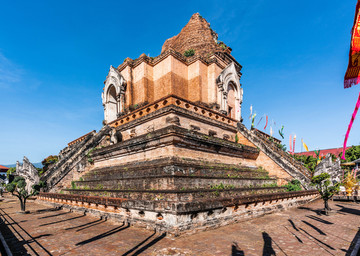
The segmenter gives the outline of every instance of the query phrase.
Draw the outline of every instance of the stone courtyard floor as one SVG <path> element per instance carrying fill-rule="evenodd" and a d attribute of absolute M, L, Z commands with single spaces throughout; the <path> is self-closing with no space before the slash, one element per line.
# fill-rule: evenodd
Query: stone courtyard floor
<path fill-rule="evenodd" d="M 56 209 L 39 204 L 33 201 L 27 202 L 27 210 L 30 210 L 30 214 L 22 214 L 16 213 L 19 209 L 19 203 L 17 198 L 7 196 L 0 204 L 0 230 L 14 255 L 247 255 L 350 255 L 348 251 L 352 244 L 360 235 L 360 204 L 352 202 L 331 202 L 330 204 L 336 212 L 330 216 L 325 216 L 320 213 L 322 206 L 322 201 L 318 200 L 302 207 L 264 216 L 213 230 L 172 238 L 166 237 L 147 230 L 114 223 L 93 217 Z"/>

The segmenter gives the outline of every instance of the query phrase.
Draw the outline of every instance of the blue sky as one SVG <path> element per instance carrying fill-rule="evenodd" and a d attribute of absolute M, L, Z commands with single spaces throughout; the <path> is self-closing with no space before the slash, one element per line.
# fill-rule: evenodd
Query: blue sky
<path fill-rule="evenodd" d="M 243 67 L 241 80 L 244 90 L 243 115 L 245 125 L 249 127 L 249 108 L 251 104 L 259 118 L 265 114 L 269 116 L 269 122 L 275 120 L 277 127 L 273 127 L 278 138 L 277 131 L 283 123 L 286 145 L 290 134 L 297 134 L 296 151 L 300 151 L 300 138 L 304 139 L 310 149 L 341 147 L 360 88 L 360 84 L 347 90 L 343 89 L 343 79 L 347 65 L 351 32 L 356 0 L 340 1 L 336 0 L 300 1 L 279 0 L 275 1 L 255 0 L 232 1 L 128 1 L 124 3 L 119 1 L 3 1 L 0 12 L 0 164 L 11 164 L 25 155 L 33 162 L 38 162 L 51 154 L 56 154 L 72 140 L 94 129 L 99 130 L 103 119 L 101 92 L 110 65 L 119 66 L 127 56 L 134 59 L 143 53 L 153 56 L 159 55 L 164 40 L 178 34 L 194 12 L 199 12 L 219 35 L 219 40 L 223 41 L 233 49 L 233 55 Z M 349 138 L 349 145 L 360 145 L 360 116 L 355 122 Z M 265 125 L 263 120 L 258 129 Z"/>

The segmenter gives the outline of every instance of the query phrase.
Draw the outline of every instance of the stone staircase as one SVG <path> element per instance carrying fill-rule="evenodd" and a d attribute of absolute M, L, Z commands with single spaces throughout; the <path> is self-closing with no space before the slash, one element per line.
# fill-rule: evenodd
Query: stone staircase
<path fill-rule="evenodd" d="M 286 191 L 283 187 L 276 187 L 276 179 L 269 178 L 268 174 L 265 170 L 252 167 L 226 164 L 218 164 L 202 161 L 196 161 L 188 159 L 170 158 L 157 160 L 152 162 L 143 162 L 95 169 L 87 173 L 78 181 L 73 181 L 73 189 L 64 189 L 65 193 L 92 196 L 104 196 L 137 200 L 189 201 L 193 200 L 204 199 L 228 198 L 247 195 L 273 193 Z"/>
<path fill-rule="evenodd" d="M 64 188 L 58 193 L 41 193 L 39 199 L 57 206 L 61 205 L 79 211 L 88 213 L 122 222 L 176 235 L 183 233 L 217 227 L 304 203 L 316 197 L 317 191 L 309 191 L 287 192 L 286 188 L 277 186 L 277 179 L 270 177 L 268 171 L 251 165 L 259 154 L 258 149 L 202 134 L 179 127 L 171 126 L 99 149 L 92 153 L 94 164 L 92 168 L 71 182 L 71 187 Z M 207 152 L 216 152 L 219 157 L 225 155 L 248 161 L 240 161 L 244 164 L 233 164 L 221 162 L 215 159 L 191 158 L 178 157 L 181 154 L 165 155 L 151 160 L 146 158 L 130 161 L 131 154 L 145 154 L 146 150 L 153 148 L 160 148 L 165 145 L 173 145 L 174 149 L 190 147 Z M 243 132 L 247 138 L 272 158 L 281 157 L 280 151 L 266 152 L 273 150 L 271 144 L 252 132 L 247 130 Z M 278 165 L 282 164 L 293 177 L 305 182 L 308 177 L 306 172 L 302 173 L 286 159 L 276 159 Z M 94 145 L 97 135 L 81 146 L 89 149 Z M 112 161 L 120 156 L 124 157 L 122 162 Z M 90 140 L 94 140 L 94 143 L 90 145 Z M 80 155 L 78 160 L 86 155 Z"/>
<path fill-rule="evenodd" d="M 78 180 L 72 182 L 72 188 L 63 189 L 60 193 L 40 193 L 39 199 L 54 206 L 60 206 L 112 220 L 167 233 L 175 236 L 180 234 L 213 228 L 295 206 L 300 205 L 313 199 L 317 196 L 317 192 L 309 190 L 305 191 L 287 192 L 285 188 L 276 186 L 276 179 L 270 178 L 267 171 L 256 167 L 226 164 L 219 164 L 211 162 L 173 157 L 149 161 L 129 163 L 121 165 L 94 169 L 86 173 Z"/>
<path fill-rule="evenodd" d="M 271 141 L 266 137 L 255 129 L 249 131 L 242 123 L 238 123 L 238 131 L 262 151 L 275 162 L 287 172 L 295 179 L 299 180 L 304 187 L 308 188 L 312 176 L 311 172 L 298 161 L 292 157 L 286 152 L 279 148 Z"/>
<path fill-rule="evenodd" d="M 48 170 L 45 173 L 39 180 L 44 181 L 47 187 L 46 187 L 45 191 L 53 191 L 56 185 L 63 179 L 72 171 L 75 169 L 82 170 L 88 161 L 84 160 L 86 157 L 86 153 L 91 149 L 95 147 L 103 140 L 110 130 L 110 126 L 104 126 L 99 132 L 93 131 L 89 133 L 83 138 L 78 142 L 70 145 L 62 150 L 59 155 L 59 161 L 57 162 Z"/>

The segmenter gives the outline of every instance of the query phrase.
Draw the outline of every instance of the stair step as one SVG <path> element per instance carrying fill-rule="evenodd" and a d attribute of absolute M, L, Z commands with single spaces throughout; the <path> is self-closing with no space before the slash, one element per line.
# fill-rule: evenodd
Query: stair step
<path fill-rule="evenodd" d="M 276 193 L 281 192 L 285 192 L 286 188 L 282 187 L 256 187 L 252 188 L 243 188 L 221 189 L 202 189 L 180 190 L 121 190 L 99 189 L 64 189 L 65 193 L 71 194 L 93 196 L 101 196 L 108 197 L 123 198 L 135 200 L 159 200 L 180 202 L 183 201 L 190 201 L 202 199 L 227 198 L 230 197 L 230 198 L 247 195 L 266 194 Z"/>
<path fill-rule="evenodd" d="M 178 176 L 182 175 L 195 176 L 232 177 L 245 178 L 268 178 L 268 172 L 260 168 L 256 169 L 247 167 L 221 166 L 199 166 L 195 165 L 191 166 L 175 165 L 164 165 L 166 166 L 149 167 L 143 166 L 127 168 L 129 167 L 114 167 L 98 169 L 93 170 L 84 175 L 83 178 L 85 180 L 94 180 L 131 178 L 134 177 L 146 177 L 157 176 L 172 175 Z"/>
<path fill-rule="evenodd" d="M 86 179 L 83 181 L 76 181 L 75 184 L 77 188 L 82 189 L 143 189 L 147 190 L 151 189 L 168 190 L 174 190 L 184 188 L 210 188 L 211 186 L 223 184 L 224 186 L 228 185 L 236 187 L 261 186 L 267 184 L 271 184 L 276 182 L 276 179 L 251 178 L 229 177 L 216 177 L 194 176 L 179 176 L 165 175 L 163 176 L 157 176 L 143 177 L 145 176 L 118 179 L 105 177 L 102 179 L 97 178 L 93 179 Z"/>

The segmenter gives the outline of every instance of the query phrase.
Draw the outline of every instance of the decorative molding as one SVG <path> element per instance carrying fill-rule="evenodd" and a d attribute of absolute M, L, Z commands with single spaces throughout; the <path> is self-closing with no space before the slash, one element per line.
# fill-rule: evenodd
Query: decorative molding
<path fill-rule="evenodd" d="M 104 82 L 105 86 L 102 95 L 102 101 L 104 108 L 104 118 L 107 123 L 112 121 L 116 119 L 119 112 L 121 112 L 124 105 L 124 95 L 126 90 L 127 82 L 118 70 L 112 66 L 110 66 L 110 69 L 105 81 Z M 113 86 L 115 90 L 115 95 L 110 96 L 110 91 Z M 116 106 L 109 107 L 109 105 L 116 103 Z M 111 96 L 115 101 L 117 102 L 111 102 Z"/>
<path fill-rule="evenodd" d="M 241 88 L 240 79 L 241 74 L 237 70 L 234 62 L 231 62 L 220 74 L 217 78 L 216 82 L 218 86 L 218 97 L 217 102 L 220 106 L 220 111 L 223 113 L 227 113 L 228 109 L 228 93 L 230 86 L 234 86 L 235 98 L 235 104 L 234 102 L 235 110 L 235 119 L 239 121 L 241 120 L 241 106 L 243 99 L 243 89 Z"/>

